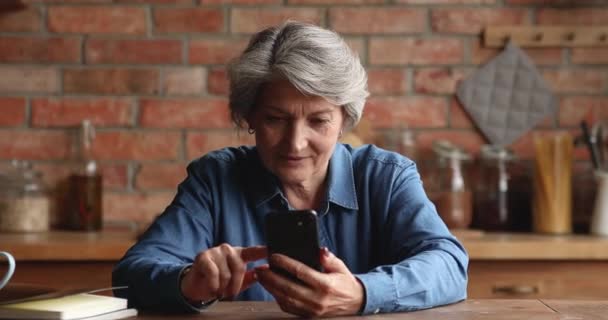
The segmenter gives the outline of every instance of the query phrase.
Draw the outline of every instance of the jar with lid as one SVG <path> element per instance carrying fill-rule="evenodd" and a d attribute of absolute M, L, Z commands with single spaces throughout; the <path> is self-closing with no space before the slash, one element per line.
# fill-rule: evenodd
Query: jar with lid
<path fill-rule="evenodd" d="M 435 176 L 435 189 L 432 194 L 431 199 L 436 205 L 438 213 L 449 228 L 456 229 L 469 228 L 472 218 L 472 193 L 466 184 L 467 176 L 464 166 L 464 163 L 472 159 L 471 155 L 459 147 L 447 141 L 441 140 L 433 143 L 433 150 L 435 154 L 437 162 L 437 172 Z"/>
<path fill-rule="evenodd" d="M 481 147 L 479 163 L 476 172 L 474 193 L 473 226 L 486 231 L 524 231 L 517 226 L 526 224 L 530 214 L 530 181 L 525 181 L 529 176 L 525 167 L 519 164 L 515 155 L 510 149 L 504 147 L 492 145 L 485 145 Z"/>
<path fill-rule="evenodd" d="M 500 146 L 488 145 L 481 146 L 479 165 L 476 174 L 476 182 L 474 190 L 474 212 L 473 225 L 478 228 L 490 231 L 504 231 L 509 230 L 511 222 L 509 214 L 508 192 L 509 188 L 509 179 L 508 166 L 515 157 L 511 150 L 505 148 Z"/>
<path fill-rule="evenodd" d="M 8 172 L 0 173 L 0 231 L 7 232 L 30 232 L 47 231 L 49 228 L 50 204 L 50 196 L 42 181 L 42 176 L 40 172 L 33 169 L 30 162 L 14 160 Z"/>

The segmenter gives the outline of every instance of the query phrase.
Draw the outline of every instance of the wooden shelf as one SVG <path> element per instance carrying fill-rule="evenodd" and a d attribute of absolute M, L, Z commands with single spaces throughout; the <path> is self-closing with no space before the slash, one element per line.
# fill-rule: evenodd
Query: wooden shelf
<path fill-rule="evenodd" d="M 586 235 L 567 235 L 559 236 L 534 234 L 492 233 L 461 231 L 455 230 L 454 234 L 463 244 L 470 256 L 470 260 L 593 260 L 597 261 L 608 260 L 608 238 L 590 236 Z"/>
<path fill-rule="evenodd" d="M 472 230 L 453 230 L 454 235 L 462 242 L 469 254 L 471 260 L 581 260 L 608 261 L 608 238 L 595 237 L 583 235 L 554 236 L 531 234 L 497 233 L 490 233 Z M 123 231 L 85 232 L 63 232 L 55 231 L 42 233 L 28 233 L 0 234 L 0 250 L 11 252 L 18 261 L 118 261 L 128 249 L 135 243 L 137 234 L 133 232 Z"/>
<path fill-rule="evenodd" d="M 16 233 L 0 234 L 0 250 L 9 251 L 18 261 L 116 261 L 120 259 L 128 249 L 135 243 L 137 234 L 133 232 L 119 231 L 85 232 L 51 231 L 53 232 L 29 233 Z"/>

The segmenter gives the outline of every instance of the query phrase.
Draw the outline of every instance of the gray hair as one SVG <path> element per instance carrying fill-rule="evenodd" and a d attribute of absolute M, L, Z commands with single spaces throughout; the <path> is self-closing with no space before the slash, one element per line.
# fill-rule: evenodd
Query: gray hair
<path fill-rule="evenodd" d="M 353 128 L 360 120 L 368 93 L 367 88 L 367 75 L 358 57 L 337 33 L 311 24 L 289 21 L 281 25 L 268 28 L 254 35 L 243 53 L 229 65 L 230 93 L 229 104 L 232 118 L 237 126 L 242 127 L 255 102 L 258 92 L 263 85 L 277 78 L 285 78 L 301 92 L 308 95 L 319 96 L 336 105 L 342 106 L 346 115 L 346 128 Z"/>

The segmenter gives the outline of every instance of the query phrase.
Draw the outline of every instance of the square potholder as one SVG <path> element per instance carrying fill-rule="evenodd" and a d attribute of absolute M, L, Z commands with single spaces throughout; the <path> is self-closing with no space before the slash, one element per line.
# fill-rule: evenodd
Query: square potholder
<path fill-rule="evenodd" d="M 516 45 L 509 43 L 503 51 L 489 62 L 462 82 L 457 89 L 457 97 L 485 136 L 494 145 L 508 145 L 524 134 L 549 114 L 555 113 L 557 101 L 530 58 Z"/>

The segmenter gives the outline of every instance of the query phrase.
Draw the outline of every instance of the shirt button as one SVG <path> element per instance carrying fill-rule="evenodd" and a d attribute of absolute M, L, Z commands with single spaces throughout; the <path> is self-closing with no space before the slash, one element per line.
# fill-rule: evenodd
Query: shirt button
<path fill-rule="evenodd" d="M 374 310 L 373 313 L 374 314 L 376 314 L 380 312 L 380 309 L 378 308 Z"/>

